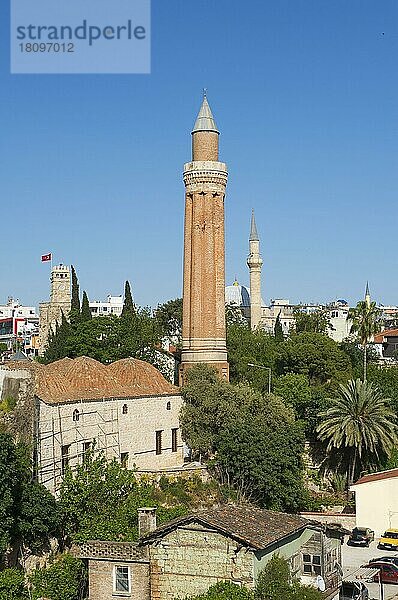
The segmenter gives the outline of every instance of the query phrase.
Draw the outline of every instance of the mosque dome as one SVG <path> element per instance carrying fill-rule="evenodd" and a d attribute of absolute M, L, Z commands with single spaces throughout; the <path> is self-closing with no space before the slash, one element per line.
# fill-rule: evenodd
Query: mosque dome
<path fill-rule="evenodd" d="M 236 279 L 231 286 L 226 286 L 225 291 L 225 303 L 240 307 L 250 307 L 250 289 L 244 286 L 240 285 Z"/>

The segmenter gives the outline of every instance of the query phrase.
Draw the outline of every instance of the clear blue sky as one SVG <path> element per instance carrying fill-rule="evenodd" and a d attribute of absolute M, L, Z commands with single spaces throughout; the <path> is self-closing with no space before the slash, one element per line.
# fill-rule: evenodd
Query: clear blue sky
<path fill-rule="evenodd" d="M 207 87 L 209 100 L 221 134 L 221 157 L 228 165 L 230 174 L 226 204 L 226 254 L 227 280 L 248 283 L 246 260 L 251 207 L 255 209 L 263 259 L 263 298 L 286 297 L 294 301 L 318 301 L 343 297 L 353 302 L 362 297 L 367 278 L 374 298 L 385 304 L 398 302 L 397 252 L 398 126 L 398 4 L 396 0 L 195 0 L 152 0 L 152 75 L 9 75 L 8 2 L 0 3 L 0 192 L 2 211 L 0 267 L 0 304 L 10 294 L 34 305 L 48 296 L 48 267 L 40 262 L 40 255 L 52 251 L 56 261 L 76 265 L 81 285 L 93 300 L 122 292 L 124 280 L 130 279 L 137 303 L 152 306 L 181 294 L 184 190 L 182 180 L 182 164 L 190 159 L 190 132 L 200 104 L 202 87 Z"/>

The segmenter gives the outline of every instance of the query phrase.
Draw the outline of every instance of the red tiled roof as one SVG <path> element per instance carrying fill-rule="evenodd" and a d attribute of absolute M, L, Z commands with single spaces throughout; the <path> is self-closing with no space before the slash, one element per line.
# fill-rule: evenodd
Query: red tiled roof
<path fill-rule="evenodd" d="M 357 481 L 353 485 L 355 486 L 361 484 L 370 482 L 398 477 L 398 467 L 397 469 L 393 469 L 381 472 L 379 472 L 363 476 Z"/>
<path fill-rule="evenodd" d="M 46 365 L 30 361 L 8 363 L 6 368 L 15 369 L 22 369 L 31 371 L 35 384 L 35 394 L 44 401 L 48 403 L 67 402 L 105 398 L 134 398 L 146 396 L 174 395 L 179 393 L 179 389 L 167 381 L 163 376 L 153 365 L 137 359 L 131 358 L 124 359 L 105 365 L 89 357 L 80 357 L 73 359 L 65 358 Z"/>
<path fill-rule="evenodd" d="M 398 337 L 398 329 L 388 329 L 390 330 L 385 330 L 374 336 L 374 343 L 383 343 L 384 338 L 389 337 Z"/>

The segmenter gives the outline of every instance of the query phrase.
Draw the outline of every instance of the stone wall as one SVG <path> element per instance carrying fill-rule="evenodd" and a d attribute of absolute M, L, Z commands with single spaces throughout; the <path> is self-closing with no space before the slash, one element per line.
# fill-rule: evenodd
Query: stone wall
<path fill-rule="evenodd" d="M 238 543 L 209 528 L 205 528 L 199 525 L 191 524 L 177 529 L 164 536 L 159 542 L 151 544 L 149 549 L 151 566 L 151 600 L 170 600 L 203 593 L 212 585 L 218 581 L 227 580 L 253 587 L 253 554 Z"/>
<path fill-rule="evenodd" d="M 16 440 L 24 442 L 28 444 L 32 444 L 34 436 L 35 408 L 34 395 L 34 382 L 29 370 L 19 369 L 12 370 L 5 367 L 0 369 L 0 401 L 10 398 L 16 402 L 15 406 L 12 411 L 3 415 L 2 420 L 8 432 L 11 433 Z"/>
<path fill-rule="evenodd" d="M 62 479 L 62 448 L 68 448 L 68 463 L 72 467 L 82 463 L 86 445 L 95 443 L 95 449 L 103 451 L 107 459 L 124 459 L 127 467 L 152 472 L 183 467 L 183 444 L 179 427 L 179 413 L 182 403 L 182 397 L 176 396 L 168 396 L 133 398 L 113 398 L 109 399 L 51 404 L 38 400 L 39 414 L 37 437 L 37 451 L 39 470 L 39 481 L 53 492 L 58 489 Z M 162 453 L 156 454 L 156 431 L 161 431 Z M 176 430 L 177 440 L 177 449 L 172 447 L 172 429 Z"/>
<path fill-rule="evenodd" d="M 325 524 L 337 524 L 350 531 L 355 527 L 356 523 L 356 519 L 355 514 L 336 513 L 314 512 L 303 512 L 299 514 L 304 518 L 317 522 Z"/>

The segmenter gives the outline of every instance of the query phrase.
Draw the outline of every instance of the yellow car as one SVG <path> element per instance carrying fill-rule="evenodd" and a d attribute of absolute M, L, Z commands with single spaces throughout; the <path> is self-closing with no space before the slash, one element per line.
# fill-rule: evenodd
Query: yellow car
<path fill-rule="evenodd" d="M 378 548 L 383 549 L 387 549 L 398 550 L 398 529 L 389 529 L 384 532 L 383 536 L 379 540 Z"/>

